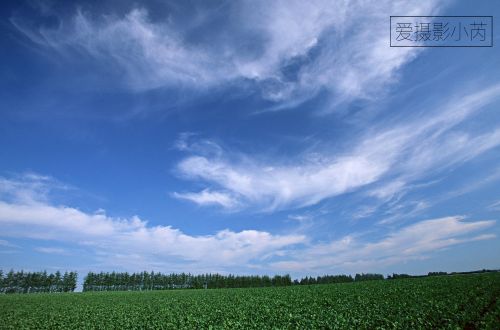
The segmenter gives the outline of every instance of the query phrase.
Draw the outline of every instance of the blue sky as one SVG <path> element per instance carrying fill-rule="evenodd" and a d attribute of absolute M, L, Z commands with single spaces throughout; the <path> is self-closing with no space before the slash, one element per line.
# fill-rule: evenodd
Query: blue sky
<path fill-rule="evenodd" d="M 92 270 L 216 272 L 250 274 L 290 273 L 293 277 L 336 273 L 456 271 L 500 267 L 500 150 L 500 54 L 496 45 L 491 48 L 389 48 L 389 15 L 500 15 L 500 6 L 497 2 L 435 1 L 408 2 L 254 1 L 226 2 L 112 1 L 66 2 L 48 1 L 2 2 L 0 72 L 0 269 Z M 499 44 L 500 31 L 494 30 L 494 44 Z"/>

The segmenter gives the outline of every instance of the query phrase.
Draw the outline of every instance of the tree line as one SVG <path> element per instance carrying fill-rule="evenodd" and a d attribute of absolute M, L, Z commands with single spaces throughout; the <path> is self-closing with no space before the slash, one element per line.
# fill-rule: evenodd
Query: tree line
<path fill-rule="evenodd" d="M 367 273 L 357 274 L 353 277 L 349 275 L 328 275 L 313 277 L 308 276 L 292 281 L 290 275 L 260 276 L 255 275 L 247 276 L 212 274 L 195 275 L 188 273 L 173 273 L 167 274 L 143 271 L 138 273 L 112 272 L 88 273 L 84 280 L 83 291 L 127 291 L 158 290 L 188 288 L 197 289 L 263 287 L 299 285 L 324 284 L 342 283 L 385 279 L 382 274 Z M 66 272 L 62 274 L 58 270 L 54 273 L 17 271 L 11 270 L 6 274 L 0 269 L 0 293 L 26 293 L 49 292 L 73 292 L 77 285 L 77 272 Z M 387 280 L 418 277 L 464 274 L 498 271 L 484 269 L 479 271 L 461 272 L 430 272 L 426 275 L 393 274 L 387 276 Z"/>
<path fill-rule="evenodd" d="M 417 275 L 403 274 L 399 274 L 393 273 L 392 275 L 388 275 L 386 279 L 392 280 L 390 279 L 412 278 L 426 277 L 439 276 L 447 276 L 458 275 L 473 274 L 491 272 L 496 272 L 500 271 L 500 270 L 490 269 L 482 269 L 480 270 L 469 271 L 455 272 L 450 272 L 438 271 L 430 272 L 429 271 L 427 275 Z"/>
<path fill-rule="evenodd" d="M 313 277 L 306 277 L 292 281 L 290 275 L 261 276 L 255 275 L 248 276 L 212 274 L 195 275 L 188 273 L 173 273 L 167 274 L 143 271 L 138 273 L 118 272 L 102 272 L 98 273 L 90 272 L 85 276 L 83 284 L 83 291 L 133 291 L 190 288 L 196 289 L 264 287 L 271 287 L 297 285 L 328 284 L 380 279 L 385 278 L 380 274 L 357 274 L 354 278 L 350 275 L 328 275 Z M 10 270 L 6 275 L 0 269 L 0 293 L 73 292 L 77 285 L 77 272 L 66 272 L 62 275 L 59 271 L 49 274 L 45 271 L 39 272 L 30 272 Z"/>
<path fill-rule="evenodd" d="M 198 289 L 203 288 L 211 289 L 216 288 L 238 288 L 255 287 L 286 286 L 291 285 L 292 281 L 290 275 L 276 275 L 272 277 L 266 276 L 239 276 L 235 275 L 207 274 L 195 275 L 188 273 L 175 273 L 165 274 L 157 272 L 148 272 L 144 271 L 139 273 L 117 272 L 101 272 L 99 273 L 89 272 L 84 280 L 83 287 L 83 291 L 119 291 L 128 290 L 132 291 L 157 290 L 188 288 Z"/>
<path fill-rule="evenodd" d="M 236 288 L 261 287 L 300 285 L 344 283 L 348 282 L 385 279 L 382 274 L 357 274 L 354 278 L 349 275 L 329 275 L 314 277 L 306 277 L 292 281 L 290 275 L 260 276 L 255 275 L 247 276 L 212 274 L 205 274 L 195 275 L 188 273 L 175 273 L 165 274 L 158 272 L 148 272 L 144 271 L 139 273 L 117 272 L 101 272 L 99 273 L 89 272 L 84 279 L 83 286 L 83 291 L 132 291 L 159 290 L 189 288 L 195 289 Z"/>
<path fill-rule="evenodd" d="M 321 284 L 327 284 L 340 283 L 353 282 L 354 278 L 350 275 L 325 275 L 323 276 L 311 277 L 307 277 L 307 276 L 299 280 L 298 279 L 294 280 L 294 284 L 302 285 Z"/>
<path fill-rule="evenodd" d="M 77 285 L 77 272 L 66 272 L 62 275 L 60 271 L 48 274 L 46 271 L 38 272 L 31 272 L 19 271 L 15 272 L 12 270 L 5 274 L 0 269 L 0 293 L 18 293 L 67 292 L 73 292 Z"/>

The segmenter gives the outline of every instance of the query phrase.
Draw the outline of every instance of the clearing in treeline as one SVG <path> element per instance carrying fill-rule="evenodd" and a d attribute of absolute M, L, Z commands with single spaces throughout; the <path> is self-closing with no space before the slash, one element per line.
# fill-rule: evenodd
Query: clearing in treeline
<path fill-rule="evenodd" d="M 290 328 L 364 329 L 383 328 L 407 329 L 422 328 L 437 328 L 498 329 L 500 325 L 500 273 L 491 273 L 399 279 L 390 281 L 372 281 L 319 285 L 255 288 L 199 290 L 180 290 L 129 292 L 94 292 L 21 295 L 23 294 L 0 295 L 0 328 L 11 329 L 60 329 L 83 328 L 136 329 L 153 328 L 158 329 L 205 328 L 250 329 Z"/>

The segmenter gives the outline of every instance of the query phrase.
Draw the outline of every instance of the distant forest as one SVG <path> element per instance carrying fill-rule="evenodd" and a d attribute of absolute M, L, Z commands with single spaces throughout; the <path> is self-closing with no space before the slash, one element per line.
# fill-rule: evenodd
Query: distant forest
<path fill-rule="evenodd" d="M 348 282 L 372 280 L 384 280 L 383 274 L 356 274 L 354 278 L 350 275 L 329 275 L 314 277 L 306 277 L 299 280 L 297 279 L 292 281 L 290 275 L 260 276 L 239 276 L 235 275 L 207 274 L 195 275 L 183 273 L 179 274 L 174 273 L 166 274 L 151 272 L 131 273 L 90 273 L 84 278 L 83 291 L 124 291 L 160 290 L 186 288 L 200 289 L 231 288 L 268 287 L 299 285 L 343 283 Z"/>
<path fill-rule="evenodd" d="M 15 272 L 12 270 L 5 274 L 0 269 L 0 293 L 40 293 L 63 292 L 73 292 L 77 285 L 77 272 L 66 272 L 62 275 L 59 271 L 49 274 L 45 271 L 41 272 L 29 272 L 19 271 Z"/>
<path fill-rule="evenodd" d="M 292 280 L 290 275 L 260 276 L 247 276 L 212 274 L 195 275 L 187 273 L 177 273 L 165 274 L 157 272 L 141 272 L 137 273 L 117 272 L 102 272 L 98 273 L 90 272 L 85 276 L 83 283 L 83 291 L 139 291 L 154 290 L 187 289 L 241 288 L 258 287 L 273 287 L 297 285 L 328 284 L 354 282 L 374 280 L 390 280 L 420 277 L 478 273 L 497 271 L 484 269 L 479 271 L 461 272 L 430 272 L 426 275 L 392 274 L 385 277 L 381 274 L 367 273 L 357 274 L 353 277 L 349 275 L 328 275 L 313 277 L 308 277 Z M 77 272 L 67 272 L 63 274 L 59 271 L 49 274 L 45 271 L 41 272 L 28 272 L 11 270 L 5 274 L 0 269 L 0 293 L 44 293 L 73 292 L 77 285 Z"/>

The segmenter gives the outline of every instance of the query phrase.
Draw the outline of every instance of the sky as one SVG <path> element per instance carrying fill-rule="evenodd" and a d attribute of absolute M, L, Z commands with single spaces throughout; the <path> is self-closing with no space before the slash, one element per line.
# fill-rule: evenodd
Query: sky
<path fill-rule="evenodd" d="M 500 98 L 500 30 L 494 29 L 492 48 L 389 48 L 389 15 L 500 15 L 500 3 L 493 1 L 315 1 L 3 1 L 0 10 L 0 269 L 97 271 L 142 271 L 255 274 L 289 274 L 294 277 L 363 272 L 424 274 L 430 271 L 459 271 L 500 268 Z"/>

